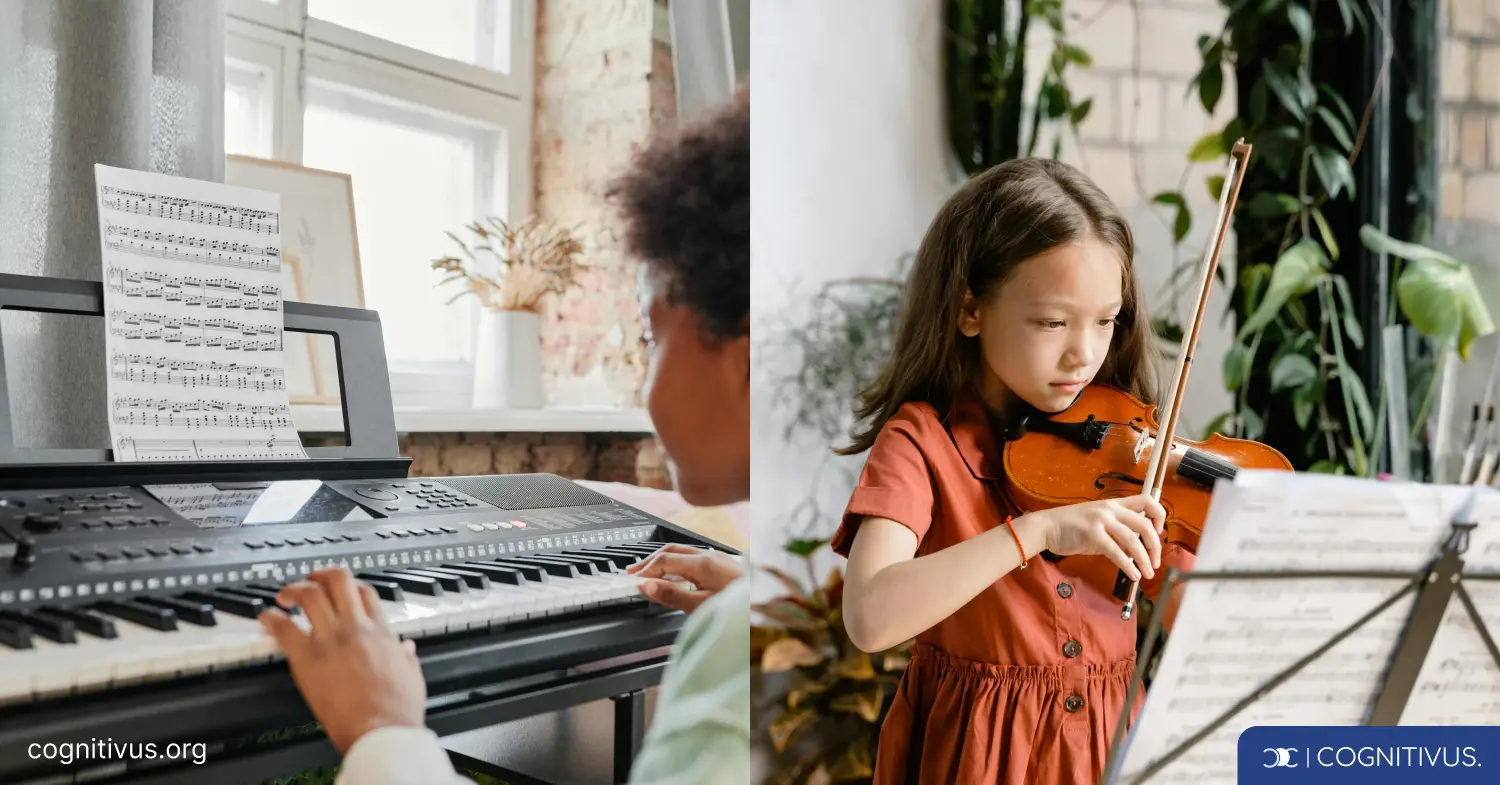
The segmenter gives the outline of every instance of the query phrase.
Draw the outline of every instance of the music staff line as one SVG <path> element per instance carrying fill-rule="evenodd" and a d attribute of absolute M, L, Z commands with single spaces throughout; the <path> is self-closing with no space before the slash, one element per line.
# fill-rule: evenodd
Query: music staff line
<path fill-rule="evenodd" d="M 172 371 L 199 372 L 210 372 L 279 378 L 284 377 L 284 370 L 280 367 L 234 363 L 223 363 L 216 361 L 206 361 L 184 360 L 148 354 L 128 354 L 116 353 L 111 357 L 112 369 L 118 371 L 133 365 L 142 365 L 158 369 L 166 368 Z"/>
<path fill-rule="evenodd" d="M 123 212 L 182 221 L 210 226 L 239 229 L 259 234 L 279 234 L 279 217 L 277 213 L 230 206 L 184 198 L 165 196 L 109 186 L 101 188 L 102 202 L 106 207 Z"/>
<path fill-rule="evenodd" d="M 179 373 L 131 368 L 124 371 L 116 371 L 112 374 L 115 379 L 121 381 L 160 385 L 180 386 L 188 388 L 207 387 L 263 392 L 285 390 L 284 380 L 280 378 L 268 381 L 221 373 Z"/>
<path fill-rule="evenodd" d="M 306 458 L 300 442 L 295 439 L 208 439 L 174 438 L 140 439 L 133 437 L 125 437 L 118 440 L 116 447 L 116 460 L 163 461 L 261 459 L 270 458 Z"/>
<path fill-rule="evenodd" d="M 228 293 L 257 297 L 280 298 L 281 292 L 278 286 L 248 284 L 229 278 L 200 278 L 193 276 L 177 276 L 149 270 L 139 271 L 124 267 L 110 265 L 107 270 L 108 285 L 112 291 L 122 291 L 122 287 L 128 284 L 156 283 L 166 288 L 197 287 L 204 290 L 213 289 Z"/>
<path fill-rule="evenodd" d="M 118 425 L 131 426 L 205 428 L 275 429 L 293 427 L 292 417 L 287 416 L 251 415 L 247 414 L 191 413 L 153 413 L 133 410 L 113 413 L 113 421 Z"/>
<path fill-rule="evenodd" d="M 177 413 L 198 412 L 221 412 L 263 414 L 290 414 L 290 406 L 282 404 L 264 405 L 222 401 L 213 399 L 184 401 L 154 398 L 126 397 L 116 397 L 112 403 L 116 411 L 123 409 L 142 409 Z"/>
<path fill-rule="evenodd" d="M 110 333 L 127 340 L 161 341 L 166 344 L 178 344 L 189 347 L 221 348 L 229 351 L 264 352 L 274 352 L 283 350 L 280 337 L 264 340 L 254 340 L 233 338 L 186 335 L 180 332 L 170 332 L 164 327 L 148 328 L 130 328 L 110 327 Z"/>
<path fill-rule="evenodd" d="M 213 330 L 234 333 L 247 336 L 280 335 L 281 331 L 280 325 L 252 324 L 225 318 L 202 318 L 170 316 L 156 313 L 119 310 L 111 310 L 109 315 L 111 328 L 118 323 L 129 325 L 158 325 L 166 328 L 179 330 L 188 329 Z"/>
<path fill-rule="evenodd" d="M 108 247 L 121 252 L 167 259 L 175 259 L 192 262 L 274 272 L 280 272 L 280 259 L 254 259 L 242 254 L 237 256 L 233 254 L 205 252 L 199 253 L 177 250 L 169 246 L 157 247 L 131 240 L 111 240 L 107 241 Z"/>

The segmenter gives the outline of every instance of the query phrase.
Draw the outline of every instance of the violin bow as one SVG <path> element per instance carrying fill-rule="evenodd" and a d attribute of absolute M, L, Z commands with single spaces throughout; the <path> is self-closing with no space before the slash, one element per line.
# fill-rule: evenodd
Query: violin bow
<path fill-rule="evenodd" d="M 1168 466 L 1168 457 L 1174 442 L 1179 413 L 1208 301 L 1252 147 L 1241 138 L 1236 141 L 1231 150 L 1227 173 L 1220 193 L 1219 210 L 1212 241 L 1206 246 L 1204 258 L 1200 266 L 1201 277 L 1198 300 L 1194 314 L 1188 326 L 1181 359 L 1176 367 L 1170 393 L 1158 413 L 1159 429 L 1153 444 L 1142 491 L 1159 501 Z M 1132 617 L 1139 586 L 1138 581 L 1130 581 L 1129 592 L 1120 617 L 1126 621 Z M 1129 580 L 1121 570 L 1120 581 Z"/>

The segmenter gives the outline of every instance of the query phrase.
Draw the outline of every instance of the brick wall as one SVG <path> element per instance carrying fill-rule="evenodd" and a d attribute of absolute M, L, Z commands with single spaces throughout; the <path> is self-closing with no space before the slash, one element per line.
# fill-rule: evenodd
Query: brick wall
<path fill-rule="evenodd" d="M 602 196 L 608 181 L 627 167 L 634 151 L 675 117 L 670 46 L 656 37 L 656 0 L 539 0 L 536 48 L 536 108 L 534 126 L 535 210 L 545 218 L 582 229 L 589 271 L 583 275 L 580 286 L 548 304 L 543 315 L 543 371 L 549 397 L 556 404 L 638 406 L 645 368 L 636 281 L 638 266 L 620 248 L 618 215 Z"/>
<path fill-rule="evenodd" d="M 619 218 L 601 196 L 606 183 L 629 164 L 632 153 L 654 133 L 670 130 L 676 118 L 672 50 L 663 25 L 666 0 L 538 0 L 536 55 L 536 109 L 534 129 L 535 211 L 562 225 L 580 227 L 591 269 L 572 292 L 546 306 L 542 334 L 544 378 L 551 404 L 638 407 L 644 372 L 642 329 L 636 284 L 638 263 L 624 255 L 617 242 Z M 547 472 L 570 478 L 622 482 L 663 489 L 671 488 L 671 478 L 654 437 L 635 435 L 564 433 L 419 433 L 400 436 L 400 455 L 413 457 L 412 476 Z M 321 434 L 302 434 L 306 445 L 342 443 Z"/>
<path fill-rule="evenodd" d="M 1439 204 L 1440 217 L 1450 231 L 1459 228 L 1453 225 L 1471 222 L 1486 226 L 1500 226 L 1500 0 L 1452 0 L 1445 4 L 1440 61 L 1440 138 L 1442 146 Z"/>
<path fill-rule="evenodd" d="M 1061 157 L 1089 174 L 1125 214 L 1135 233 L 1138 269 L 1153 316 L 1174 313 L 1185 322 L 1195 301 L 1183 296 L 1173 302 L 1163 291 L 1175 262 L 1169 209 L 1151 204 L 1151 196 L 1163 190 L 1183 190 L 1193 214 L 1192 229 L 1177 256 L 1197 262 L 1211 230 L 1217 203 L 1204 184 L 1207 176 L 1223 174 L 1223 164 L 1190 164 L 1186 156 L 1193 143 L 1210 130 L 1222 129 L 1233 115 L 1237 100 L 1232 77 L 1228 77 L 1214 116 L 1207 115 L 1190 83 L 1202 66 L 1196 43 L 1199 35 L 1219 33 L 1227 14 L 1216 0 L 1069 0 L 1064 4 L 1069 37 L 1092 55 L 1092 67 L 1072 67 L 1067 78 L 1077 98 L 1093 97 L 1092 110 L 1080 127 L 1078 137 L 1064 134 Z M 1190 378 L 1189 396 L 1182 409 L 1183 429 L 1194 436 L 1232 402 L 1222 385 L 1217 364 L 1208 363 Z M 1222 357 L 1231 345 L 1231 332 L 1215 319 L 1205 324 L 1198 343 L 1198 356 Z M 1037 82 L 1052 48 L 1049 35 L 1035 37 L 1028 50 L 1031 78 Z M 1216 285 L 1208 313 L 1221 314 L 1228 301 L 1228 290 Z M 1234 263 L 1232 242 L 1222 254 L 1221 265 L 1232 274 Z M 1037 153 L 1050 154 L 1050 139 Z"/>

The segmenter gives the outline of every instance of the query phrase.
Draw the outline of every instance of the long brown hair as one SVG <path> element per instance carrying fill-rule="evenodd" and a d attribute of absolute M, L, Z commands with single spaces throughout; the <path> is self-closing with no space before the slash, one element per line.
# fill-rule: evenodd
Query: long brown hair
<path fill-rule="evenodd" d="M 848 456 L 870 449 L 883 426 L 905 402 L 924 401 L 944 412 L 964 386 L 971 383 L 980 364 L 978 340 L 959 333 L 960 310 L 968 291 L 981 302 L 991 299 L 1022 262 L 1064 244 L 1092 235 L 1118 250 L 1123 270 L 1123 301 L 1112 343 L 1095 382 L 1115 386 L 1149 403 L 1156 395 L 1150 327 L 1133 261 L 1133 236 L 1128 224 L 1107 196 L 1079 170 L 1052 159 L 1024 158 L 1001 163 L 971 178 L 938 212 L 923 239 L 909 278 L 890 359 L 874 382 L 859 394 L 855 407 L 856 423 L 851 445 L 835 451 Z"/>

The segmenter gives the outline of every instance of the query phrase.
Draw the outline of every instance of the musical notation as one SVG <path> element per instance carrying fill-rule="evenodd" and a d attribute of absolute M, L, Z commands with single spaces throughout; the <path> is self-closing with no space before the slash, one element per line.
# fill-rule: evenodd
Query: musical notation
<path fill-rule="evenodd" d="M 132 325 L 156 325 L 175 330 L 194 329 L 230 332 L 248 336 L 271 335 L 279 335 L 281 331 L 280 325 L 266 324 L 254 324 L 226 318 L 199 318 L 191 316 L 178 317 L 150 312 L 141 312 L 121 310 L 110 310 L 109 321 L 111 328 L 117 324 Z"/>
<path fill-rule="evenodd" d="M 120 461 L 140 461 L 145 462 L 264 459 L 299 459 L 307 457 L 299 439 L 278 438 L 254 439 L 134 438 L 127 437 L 117 440 L 115 460 Z"/>
<path fill-rule="evenodd" d="M 203 428 L 260 429 L 277 429 L 294 427 L 291 416 L 276 416 L 208 413 L 202 414 L 156 413 L 141 411 L 116 411 L 112 419 L 114 423 L 127 426 L 149 426 L 155 428 L 177 428 L 198 429 Z"/>
<path fill-rule="evenodd" d="M 110 266 L 107 271 L 107 284 L 112 291 L 125 292 L 130 284 L 152 283 L 169 290 L 195 287 L 201 290 L 213 290 L 246 296 L 279 300 L 282 292 L 278 286 L 249 284 L 225 277 L 201 278 L 194 276 L 177 276 L 154 271 L 144 271 L 118 266 Z"/>
<path fill-rule="evenodd" d="M 184 198 L 180 198 L 109 186 L 102 186 L 102 205 L 121 212 L 188 222 L 209 226 L 237 229 L 259 234 L 279 235 L 279 215 L 274 212 L 251 209 Z"/>
<path fill-rule="evenodd" d="M 291 417 L 283 352 L 282 280 L 279 202 L 275 194 L 219 184 L 96 165 L 100 237 L 103 246 L 111 425 L 117 460 L 132 461 L 306 458 Z M 253 353 L 253 363 L 236 359 Z"/>
<path fill-rule="evenodd" d="M 1436 555 L 1449 532 L 1448 522 L 1464 490 L 1432 486 L 1362 483 L 1357 490 L 1337 485 L 1348 479 L 1289 474 L 1283 478 L 1245 478 L 1218 487 L 1194 569 L 1207 572 L 1376 571 L 1391 573 L 1391 578 L 1282 578 L 1190 581 L 1122 763 L 1120 781 L 1133 781 L 1244 699 L 1255 699 L 1191 746 L 1190 751 L 1166 762 L 1148 782 L 1233 783 L 1238 734 L 1255 725 L 1353 725 L 1363 723 L 1388 674 L 1391 658 L 1413 608 L 1414 594 L 1391 600 Z M 1429 657 L 1402 724 L 1434 724 L 1424 706 L 1444 709 L 1451 720 L 1466 717 L 1470 725 L 1500 721 L 1500 715 L 1483 716 L 1484 706 L 1500 706 L 1500 671 L 1492 684 L 1475 670 L 1485 663 L 1472 652 Z M 1256 690 L 1319 649 L 1324 651 L 1295 674 L 1264 693 Z M 1444 621 L 1451 633 L 1477 637 L 1466 617 Z M 1360 627 L 1325 650 L 1336 635 L 1362 620 Z M 1454 711 L 1455 692 L 1471 697 L 1472 702 Z M 1494 600 L 1475 598 L 1476 604 L 1496 608 L 1500 590 Z"/>
<path fill-rule="evenodd" d="M 281 263 L 279 255 L 274 248 L 257 247 L 239 243 L 227 243 L 199 238 L 128 229 L 111 224 L 107 229 L 106 243 L 111 249 L 132 254 L 257 270 L 279 272 Z"/>

